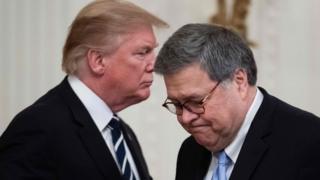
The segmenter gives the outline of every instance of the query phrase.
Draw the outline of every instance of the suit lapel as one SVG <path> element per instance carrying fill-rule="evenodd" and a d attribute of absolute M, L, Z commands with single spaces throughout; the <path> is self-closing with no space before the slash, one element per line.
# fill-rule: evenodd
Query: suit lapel
<path fill-rule="evenodd" d="M 248 143 L 244 144 L 241 150 L 231 175 L 230 180 L 239 180 L 237 179 L 245 180 L 249 180 L 256 167 L 257 167 L 261 159 L 268 148 L 268 146 L 262 141 L 257 138 L 251 138 Z"/>
<path fill-rule="evenodd" d="M 269 146 L 267 142 L 267 139 L 271 133 L 271 120 L 273 111 L 275 104 L 273 104 L 271 98 L 264 89 L 260 88 L 264 96 L 263 101 L 252 123 L 239 154 L 238 158 L 235 164 L 234 168 L 230 177 L 230 180 L 239 180 L 237 179 L 245 180 L 249 180 L 256 168 L 262 160 L 263 156 L 267 151 Z"/>
<path fill-rule="evenodd" d="M 104 140 L 101 134 L 98 129 L 95 125 L 91 117 L 86 109 L 80 100 L 73 91 L 67 81 L 66 77 L 63 82 L 60 84 L 61 94 L 69 106 L 69 107 L 72 112 L 75 121 L 78 125 L 77 131 L 82 142 L 89 154 L 92 158 L 103 175 L 108 179 L 122 179 L 118 168 Z"/>
<path fill-rule="evenodd" d="M 98 133 L 97 134 L 95 129 L 89 127 L 85 127 L 78 130 L 79 134 L 82 141 L 87 150 L 95 162 L 100 171 L 104 174 L 105 177 L 108 177 L 108 179 L 121 179 L 121 176 L 118 168 L 110 152 L 103 139 L 99 138 L 102 135 Z"/>

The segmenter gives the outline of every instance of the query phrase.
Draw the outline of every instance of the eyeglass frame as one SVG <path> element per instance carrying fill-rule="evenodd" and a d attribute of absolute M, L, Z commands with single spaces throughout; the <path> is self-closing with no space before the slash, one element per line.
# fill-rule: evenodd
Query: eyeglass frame
<path fill-rule="evenodd" d="M 183 103 L 178 102 L 176 103 L 171 100 L 167 98 L 166 99 L 162 105 L 165 108 L 170 112 L 177 115 L 182 115 L 183 113 L 183 108 L 184 108 L 190 112 L 200 115 L 205 113 L 205 103 L 209 98 L 215 91 L 222 81 L 220 79 L 217 83 L 206 96 L 199 101 L 198 102 L 194 101 L 193 102 L 193 104 L 198 104 L 203 110 L 203 112 L 198 113 L 193 111 L 191 107 L 186 106 L 187 103 L 192 102 L 191 100 L 188 100 Z M 175 108 L 175 112 L 171 110 L 168 106 L 168 104 L 172 104 Z M 181 108 L 181 113 L 177 113 L 177 107 L 180 108 Z M 169 102 L 167 101 L 170 100 Z M 200 107 L 199 108 L 200 110 Z"/>

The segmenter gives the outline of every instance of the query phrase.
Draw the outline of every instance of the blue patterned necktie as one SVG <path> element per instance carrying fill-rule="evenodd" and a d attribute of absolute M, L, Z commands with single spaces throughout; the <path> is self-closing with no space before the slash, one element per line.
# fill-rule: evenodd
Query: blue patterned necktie
<path fill-rule="evenodd" d="M 228 180 L 227 175 L 226 176 L 227 169 L 231 162 L 230 158 L 227 155 L 224 151 L 221 151 L 218 155 L 218 162 L 217 167 L 212 178 L 212 180 Z"/>
<path fill-rule="evenodd" d="M 121 127 L 120 125 L 119 118 L 115 116 L 114 116 L 108 125 L 110 127 L 111 131 L 114 148 L 119 166 L 123 176 L 126 180 L 136 180 L 129 163 L 125 148 L 124 143 L 124 137 L 121 131 Z"/>

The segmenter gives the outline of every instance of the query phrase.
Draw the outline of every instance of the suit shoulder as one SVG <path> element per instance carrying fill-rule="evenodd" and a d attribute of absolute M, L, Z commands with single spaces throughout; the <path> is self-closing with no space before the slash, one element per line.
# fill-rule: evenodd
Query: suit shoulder
<path fill-rule="evenodd" d="M 21 111 L 13 118 L 9 125 L 7 129 L 12 129 L 10 128 L 19 129 L 30 129 L 41 128 L 49 126 L 55 121 L 59 121 L 64 118 L 61 118 L 66 115 L 66 112 L 68 112 L 68 108 L 61 97 L 56 91 L 56 88 L 54 88 L 41 97 L 32 104 Z"/>
<path fill-rule="evenodd" d="M 319 121 L 319 117 L 316 116 L 310 112 L 306 111 L 295 106 L 291 105 L 286 102 L 282 101 L 282 100 L 267 93 L 267 91 L 260 87 L 259 88 L 259 89 L 262 93 L 264 97 L 263 102 L 261 107 L 264 107 L 265 111 L 270 111 L 275 115 L 278 117 L 284 117 L 284 119 L 291 119 L 289 118 L 299 119 L 303 118 L 304 119 L 318 119 Z"/>
<path fill-rule="evenodd" d="M 183 142 L 181 146 L 179 154 L 188 154 L 192 155 L 200 153 L 209 152 L 209 151 L 199 144 L 198 144 L 194 138 L 194 137 L 191 136 L 189 137 L 183 141 Z"/>
<path fill-rule="evenodd" d="M 182 144 L 182 147 L 191 147 L 196 145 L 197 144 L 194 138 L 195 137 L 190 136 L 184 140 Z"/>
<path fill-rule="evenodd" d="M 299 108 L 282 101 L 278 99 L 279 103 L 277 103 L 277 107 L 275 111 L 277 115 L 283 118 L 291 121 L 295 121 L 295 120 L 300 122 L 303 121 L 308 124 L 309 123 L 311 123 L 317 126 L 320 126 L 320 118 L 314 114 L 305 110 Z"/>
<path fill-rule="evenodd" d="M 190 135 L 183 143 L 180 149 L 178 156 L 176 168 L 176 179 L 197 179 L 197 174 L 194 172 L 197 172 L 204 175 L 206 172 L 210 162 L 212 155 L 211 157 L 211 152 L 207 150 L 202 146 L 196 142 L 194 138 Z"/>
<path fill-rule="evenodd" d="M 275 110 L 273 114 L 274 121 L 274 128 L 280 131 L 284 131 L 291 135 L 292 137 L 293 138 L 302 143 L 305 143 L 311 141 L 319 141 L 320 143 L 320 118 L 313 114 L 307 111 L 303 110 L 299 108 L 277 99 L 278 102 L 276 104 Z M 301 132 L 299 133 L 296 132 Z"/>

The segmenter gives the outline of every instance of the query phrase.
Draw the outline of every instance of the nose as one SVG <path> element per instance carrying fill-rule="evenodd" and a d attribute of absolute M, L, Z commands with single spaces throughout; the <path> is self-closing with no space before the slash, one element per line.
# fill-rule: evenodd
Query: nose
<path fill-rule="evenodd" d="M 148 59 L 149 58 L 147 61 L 146 70 L 148 72 L 153 72 L 154 71 L 155 59 L 156 61 L 155 53 L 153 52 L 149 55 Z"/>
<path fill-rule="evenodd" d="M 180 117 L 180 123 L 184 125 L 188 125 L 198 118 L 199 116 L 199 115 L 190 111 L 185 108 L 183 108 L 183 111 L 181 116 Z"/>

